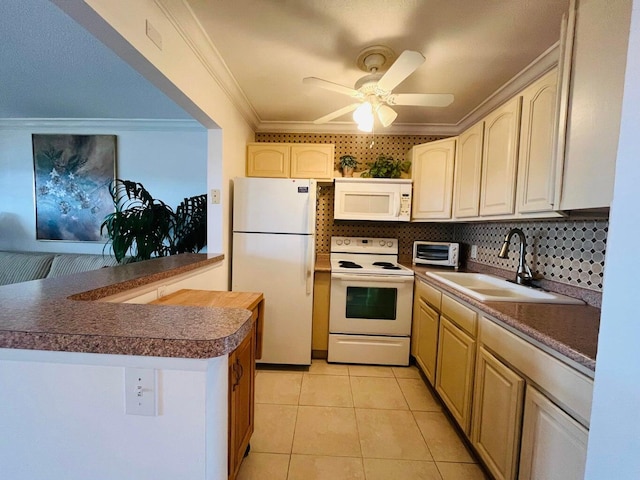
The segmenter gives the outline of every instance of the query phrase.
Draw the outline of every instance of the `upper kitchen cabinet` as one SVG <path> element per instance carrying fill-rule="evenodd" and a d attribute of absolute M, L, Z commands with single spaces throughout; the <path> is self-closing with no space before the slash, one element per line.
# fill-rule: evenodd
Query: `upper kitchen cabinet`
<path fill-rule="evenodd" d="M 481 179 L 482 156 L 484 129 L 484 122 L 481 121 L 461 134 L 458 139 L 455 166 L 455 180 L 453 204 L 454 214 L 455 218 L 477 217 L 479 213 L 480 183 Z"/>
<path fill-rule="evenodd" d="M 412 165 L 413 192 L 412 211 L 412 220 L 450 219 L 451 215 L 454 171 L 454 162 L 457 138 L 449 138 L 442 140 L 436 141 L 425 144 L 414 146 L 411 153 Z"/>
<path fill-rule="evenodd" d="M 541 212 L 554 210 L 555 179 L 556 175 L 556 141 L 558 133 L 558 95 L 557 88 L 558 82 L 557 67 L 549 72 L 525 89 L 522 93 L 522 115 L 520 133 L 520 147 L 519 151 L 517 193 L 518 197 L 518 212 Z"/>
<path fill-rule="evenodd" d="M 483 154 L 480 195 L 480 215 L 508 215 L 514 213 L 520 118 L 521 108 L 521 96 L 516 96 L 505 104 L 494 111 L 485 118 Z"/>
<path fill-rule="evenodd" d="M 566 147 L 560 204 L 560 209 L 566 210 L 607 207 L 611 204 L 617 151 L 631 8 L 631 0 L 581 0 L 577 11 L 568 109 Z"/>
<path fill-rule="evenodd" d="M 254 143 L 247 146 L 247 177 L 293 178 L 310 178 L 324 180 L 329 180 L 333 179 L 334 163 L 334 144 L 297 144 L 275 143 Z"/>

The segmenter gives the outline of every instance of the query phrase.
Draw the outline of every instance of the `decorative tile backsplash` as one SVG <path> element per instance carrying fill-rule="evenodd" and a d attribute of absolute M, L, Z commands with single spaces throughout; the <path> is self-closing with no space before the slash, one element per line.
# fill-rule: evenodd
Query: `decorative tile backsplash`
<path fill-rule="evenodd" d="M 526 260 L 533 270 L 543 275 L 545 279 L 598 292 L 602 289 L 608 222 L 606 217 L 595 219 L 591 218 L 508 222 L 464 223 L 410 223 L 333 221 L 333 185 L 320 185 L 318 195 L 318 206 L 316 223 L 317 241 L 316 248 L 318 253 L 329 253 L 331 235 L 399 238 L 400 255 L 406 257 L 412 255 L 412 248 L 414 240 L 454 241 L 478 246 L 478 255 L 474 262 L 515 272 L 518 261 L 519 241 L 513 238 L 508 259 L 501 259 L 497 256 L 505 236 L 509 229 L 517 227 L 523 230 L 527 239 Z M 382 153 L 402 160 L 412 146 L 443 138 L 439 136 L 387 135 L 347 134 L 300 134 L 256 133 L 257 142 L 314 143 L 335 143 L 336 159 L 345 154 L 355 155 L 362 162 L 372 161 Z"/>

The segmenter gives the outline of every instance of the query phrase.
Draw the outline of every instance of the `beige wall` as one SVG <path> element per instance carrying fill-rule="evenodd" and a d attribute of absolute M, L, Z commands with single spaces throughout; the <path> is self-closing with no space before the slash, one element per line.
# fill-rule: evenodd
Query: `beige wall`
<path fill-rule="evenodd" d="M 220 269 L 220 276 L 215 280 L 217 289 L 228 289 L 229 277 L 232 177 L 244 174 L 246 144 L 254 139 L 253 129 L 203 60 L 194 46 L 186 42 L 177 21 L 190 18 L 184 2 L 164 2 L 163 8 L 153 0 L 85 0 L 53 0 L 65 11 L 94 35 L 112 49 L 133 67 L 209 129 L 208 138 L 207 184 L 209 192 L 213 189 L 221 189 L 221 204 L 208 206 L 208 251 L 225 253 L 225 268 Z M 145 25 L 148 20 L 162 37 L 162 49 L 158 48 L 145 34 Z M 180 159 L 176 157 L 175 168 L 180 169 Z"/>

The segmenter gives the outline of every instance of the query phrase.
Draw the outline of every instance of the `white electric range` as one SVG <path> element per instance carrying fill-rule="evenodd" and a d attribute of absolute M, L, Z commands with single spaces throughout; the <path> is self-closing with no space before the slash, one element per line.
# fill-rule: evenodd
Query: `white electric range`
<path fill-rule="evenodd" d="M 328 361 L 333 362 L 392 365 L 408 365 L 409 358 L 413 295 L 413 270 L 398 264 L 398 240 L 388 238 L 332 237 L 331 246 L 331 282 Z"/>

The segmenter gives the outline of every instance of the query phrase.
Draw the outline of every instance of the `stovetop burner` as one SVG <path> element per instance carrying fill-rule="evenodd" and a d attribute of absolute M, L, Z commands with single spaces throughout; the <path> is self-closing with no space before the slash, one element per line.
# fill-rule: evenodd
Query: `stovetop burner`
<path fill-rule="evenodd" d="M 350 268 L 354 269 L 363 268 L 362 266 L 354 262 L 345 260 L 340 260 L 339 263 L 340 267 L 345 268 Z"/>
<path fill-rule="evenodd" d="M 376 261 L 378 262 L 373 262 L 373 265 L 377 266 L 386 267 L 394 267 L 395 265 L 395 264 L 390 262 Z"/>

